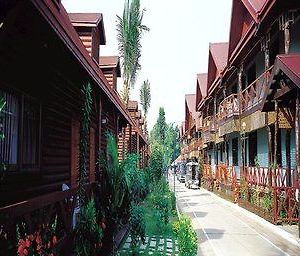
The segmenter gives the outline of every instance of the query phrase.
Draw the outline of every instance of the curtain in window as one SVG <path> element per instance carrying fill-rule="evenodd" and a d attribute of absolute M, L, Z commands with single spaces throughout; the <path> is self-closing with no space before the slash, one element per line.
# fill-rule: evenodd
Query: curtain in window
<path fill-rule="evenodd" d="M 3 128 L 4 136 L 5 136 L 3 140 L 0 140 L 0 161 L 5 164 L 9 166 L 10 165 L 17 165 L 18 147 L 18 138 L 19 116 L 19 102 L 17 97 L 11 94 L 4 92 L 0 92 L 0 97 L 4 97 L 5 101 L 6 101 L 6 105 L 4 109 L 3 115 L 1 118 L 1 123 Z"/>
<path fill-rule="evenodd" d="M 24 106 L 23 129 L 23 151 L 22 149 L 23 157 L 22 161 L 24 167 L 33 167 L 38 164 L 38 155 L 39 135 L 40 131 L 39 130 L 39 126 L 40 114 L 39 105 L 33 102 L 26 99 L 24 101 Z"/>

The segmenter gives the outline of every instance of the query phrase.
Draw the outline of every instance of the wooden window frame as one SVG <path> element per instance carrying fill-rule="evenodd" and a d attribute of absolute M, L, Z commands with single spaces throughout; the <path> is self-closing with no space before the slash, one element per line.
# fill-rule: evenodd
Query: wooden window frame
<path fill-rule="evenodd" d="M 17 160 L 17 164 L 8 164 L 8 173 L 19 172 L 37 172 L 41 170 L 41 161 L 42 153 L 41 155 L 42 148 L 41 150 L 42 144 L 42 104 L 35 98 L 25 93 L 10 87 L 5 87 L 0 89 L 5 93 L 9 93 L 17 98 L 19 106 L 18 105 L 19 110 L 18 123 L 18 137 Z M 32 103 L 36 104 L 38 107 L 38 114 L 39 118 L 38 123 L 38 129 L 39 133 L 37 139 L 37 161 L 35 165 L 25 167 L 23 162 L 24 156 L 23 158 L 24 136 L 25 138 L 24 131 L 24 123 L 25 99 Z"/>

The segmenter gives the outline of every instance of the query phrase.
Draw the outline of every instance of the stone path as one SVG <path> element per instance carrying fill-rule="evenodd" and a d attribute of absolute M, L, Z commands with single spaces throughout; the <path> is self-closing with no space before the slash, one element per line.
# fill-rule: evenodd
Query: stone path
<path fill-rule="evenodd" d="M 179 255 L 178 247 L 178 243 L 177 240 L 172 240 L 172 238 L 166 238 L 159 236 L 153 236 L 151 237 L 147 236 L 144 244 L 141 243 L 139 246 L 139 251 L 140 255 L 158 255 L 175 256 Z M 122 249 L 120 251 L 120 255 L 126 255 L 126 254 L 130 249 L 130 247 L 131 237 L 129 236 L 123 245 Z"/>

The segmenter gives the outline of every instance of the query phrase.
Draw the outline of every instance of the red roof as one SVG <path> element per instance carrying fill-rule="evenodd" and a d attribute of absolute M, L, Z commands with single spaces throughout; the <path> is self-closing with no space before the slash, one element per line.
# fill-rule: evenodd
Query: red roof
<path fill-rule="evenodd" d="M 197 107 L 203 98 L 204 99 L 207 95 L 207 73 L 203 73 L 201 74 L 197 74 L 197 80 L 196 97 L 196 109 Z"/>
<path fill-rule="evenodd" d="M 120 64 L 119 57 L 117 56 L 100 56 L 99 63 L 100 67 L 105 69 L 106 68 L 116 68 L 117 70 L 117 76 L 121 77 L 120 76 L 121 74 L 120 68 Z"/>
<path fill-rule="evenodd" d="M 243 3 L 251 15 L 255 20 L 257 23 L 258 19 L 258 16 L 263 9 L 263 8 L 269 0 L 242 0 Z"/>
<path fill-rule="evenodd" d="M 209 48 L 214 61 L 217 68 L 220 73 L 223 71 L 227 64 L 228 56 L 228 42 L 224 43 L 210 43 L 210 44 Z"/>
<path fill-rule="evenodd" d="M 196 106 L 196 94 L 186 94 L 185 97 L 186 102 L 189 112 L 191 113 L 193 118 L 196 118 L 197 117 Z"/>
<path fill-rule="evenodd" d="M 300 54 L 286 54 L 282 55 L 278 55 L 276 59 L 273 71 L 273 75 L 275 72 L 275 74 L 280 70 L 286 74 L 299 88 L 300 86 Z"/>
<path fill-rule="evenodd" d="M 227 65 L 228 55 L 228 43 L 210 43 L 209 46 L 209 53 L 208 66 L 207 91 L 208 91 L 214 82 L 224 70 Z"/>
<path fill-rule="evenodd" d="M 99 30 L 101 36 L 100 37 L 100 43 L 101 45 L 105 45 L 106 43 L 106 39 L 103 21 L 103 17 L 101 13 L 68 13 L 68 15 L 73 26 L 76 27 L 97 27 Z"/>
<path fill-rule="evenodd" d="M 271 8 L 266 8 L 273 5 L 277 0 L 232 0 L 232 12 L 231 16 L 229 53 L 229 60 L 230 60 L 237 55 L 238 50 L 242 47 L 243 43 L 247 42 L 247 39 L 252 37 L 255 33 L 256 28 L 255 23 L 257 24 L 261 22 L 261 21 L 265 16 L 267 12 Z"/>

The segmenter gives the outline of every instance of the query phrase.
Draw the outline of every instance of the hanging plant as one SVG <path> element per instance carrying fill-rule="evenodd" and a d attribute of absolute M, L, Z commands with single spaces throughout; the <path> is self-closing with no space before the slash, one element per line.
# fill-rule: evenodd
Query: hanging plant
<path fill-rule="evenodd" d="M 89 137 L 91 118 L 90 119 L 92 108 L 92 88 L 89 82 L 85 85 L 83 85 L 82 92 L 83 96 L 82 115 L 81 120 L 80 143 L 79 169 L 79 191 L 78 189 L 79 205 L 81 206 L 85 206 L 87 202 L 85 186 L 88 182 L 88 166 L 89 144 Z"/>

